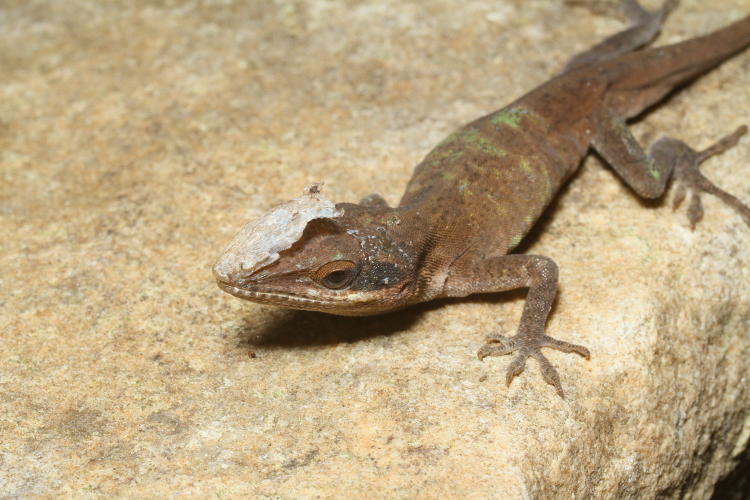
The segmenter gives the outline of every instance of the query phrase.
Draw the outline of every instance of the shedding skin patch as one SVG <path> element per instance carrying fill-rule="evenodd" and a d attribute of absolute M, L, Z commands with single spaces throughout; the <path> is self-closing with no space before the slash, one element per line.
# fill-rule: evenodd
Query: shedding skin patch
<path fill-rule="evenodd" d="M 333 203 L 321 195 L 317 184 L 307 189 L 303 196 L 276 206 L 257 219 L 249 222 L 242 227 L 229 244 L 225 247 L 213 268 L 214 276 L 227 282 L 236 273 L 252 273 L 278 260 L 280 252 L 289 248 L 300 239 L 308 222 L 314 219 L 335 217 L 341 214 Z"/>

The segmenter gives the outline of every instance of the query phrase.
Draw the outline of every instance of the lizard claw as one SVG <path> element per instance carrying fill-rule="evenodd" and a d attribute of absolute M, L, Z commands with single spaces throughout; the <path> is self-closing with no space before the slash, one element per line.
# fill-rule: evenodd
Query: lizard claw
<path fill-rule="evenodd" d="M 543 334 L 540 338 L 539 346 L 551 348 L 568 353 L 576 353 L 588 360 L 590 359 L 590 351 L 583 346 L 562 341 L 561 341 Z"/>
<path fill-rule="evenodd" d="M 524 371 L 526 360 L 532 356 L 539 364 L 542 376 L 547 383 L 553 386 L 560 397 L 565 398 L 558 372 L 541 352 L 542 346 L 570 353 L 576 353 L 587 359 L 590 359 L 590 353 L 588 349 L 582 346 L 558 340 L 543 334 L 538 335 L 519 334 L 513 337 L 494 336 L 487 339 L 487 343 L 481 347 L 477 353 L 478 359 L 482 360 L 486 357 L 506 355 L 517 351 L 518 353 L 506 371 L 506 384 L 509 385 L 515 377 Z"/>
<path fill-rule="evenodd" d="M 506 385 L 509 386 L 512 381 L 516 376 L 521 374 L 525 368 L 525 363 L 530 354 L 529 352 L 525 352 L 522 350 L 514 359 L 509 366 L 506 371 Z"/>
<path fill-rule="evenodd" d="M 564 394 L 558 372 L 544 356 L 538 351 L 532 353 L 532 356 L 538 361 L 543 379 L 549 384 L 555 387 L 557 394 L 564 399 Z"/>

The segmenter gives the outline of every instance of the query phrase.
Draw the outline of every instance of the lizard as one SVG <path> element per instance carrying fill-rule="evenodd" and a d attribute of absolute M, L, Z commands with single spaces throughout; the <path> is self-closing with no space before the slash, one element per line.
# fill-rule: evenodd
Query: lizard
<path fill-rule="evenodd" d="M 514 336 L 491 335 L 477 353 L 479 358 L 517 353 L 506 370 L 506 385 L 523 372 L 528 358 L 537 360 L 544 380 L 565 398 L 559 374 L 541 350 L 549 348 L 590 358 L 588 348 L 551 337 L 544 330 L 557 291 L 558 269 L 554 261 L 547 256 L 512 253 L 590 150 L 596 151 L 637 195 L 648 200 L 662 198 L 672 178 L 675 183 L 674 209 L 692 192 L 687 214 L 693 230 L 703 215 L 701 193 L 711 193 L 736 210 L 750 227 L 750 207 L 712 183 L 698 170 L 701 162 L 734 146 L 748 129 L 743 126 L 700 152 L 675 138 L 663 137 L 644 150 L 626 124 L 676 89 L 750 46 L 750 15 L 710 34 L 666 46 L 645 48 L 659 33 L 664 20 L 678 2 L 668 0 L 656 11 L 647 11 L 635 0 L 621 0 L 632 25 L 572 58 L 561 73 L 499 110 L 468 123 L 439 143 L 416 167 L 398 206 L 390 207 L 380 195 L 373 194 L 356 203 L 331 203 L 315 185 L 304 196 L 277 208 L 242 228 L 214 264 L 213 273 L 219 288 L 242 299 L 294 309 L 313 310 L 340 315 L 374 315 L 439 298 L 528 289 L 518 329 Z"/>

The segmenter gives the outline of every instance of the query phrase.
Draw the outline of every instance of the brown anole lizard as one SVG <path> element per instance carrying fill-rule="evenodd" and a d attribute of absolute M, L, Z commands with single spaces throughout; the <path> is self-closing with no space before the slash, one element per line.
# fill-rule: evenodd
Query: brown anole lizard
<path fill-rule="evenodd" d="M 750 226 L 750 208 L 706 179 L 699 171 L 700 162 L 735 145 L 747 129 L 743 126 L 704 151 L 696 151 L 677 139 L 661 138 L 645 152 L 625 124 L 674 89 L 750 46 L 750 15 L 711 34 L 668 46 L 636 51 L 654 39 L 675 1 L 667 1 L 658 12 L 647 12 L 634 0 L 622 0 L 633 25 L 572 59 L 562 73 L 505 107 L 465 125 L 436 146 L 417 167 L 398 206 L 390 208 L 379 195 L 370 195 L 358 204 L 328 202 L 315 187 L 304 196 L 273 209 L 258 220 L 247 224 L 227 247 L 213 268 L 218 285 L 225 291 L 243 299 L 297 309 L 315 310 L 340 315 L 374 315 L 433 299 L 529 288 L 517 333 L 513 337 L 493 336 L 478 352 L 479 358 L 517 353 L 506 372 L 507 383 L 523 371 L 528 356 L 538 360 L 544 379 L 564 395 L 558 374 L 540 350 L 546 347 L 590 357 L 587 348 L 552 338 L 545 333 L 545 324 L 557 290 L 558 268 L 549 257 L 508 253 L 516 247 L 590 149 L 597 151 L 632 190 L 643 198 L 661 198 L 671 177 L 677 182 L 676 205 L 691 191 L 688 215 L 692 227 L 702 218 L 700 192 L 713 194 L 735 209 Z"/>

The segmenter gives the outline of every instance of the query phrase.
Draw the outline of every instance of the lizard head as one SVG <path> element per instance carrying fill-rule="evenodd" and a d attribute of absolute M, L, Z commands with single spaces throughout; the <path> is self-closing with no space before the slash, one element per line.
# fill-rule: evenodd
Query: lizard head
<path fill-rule="evenodd" d="M 410 243 L 399 237 L 400 221 L 397 210 L 383 206 L 365 206 L 347 203 L 333 205 L 314 189 L 301 197 L 276 207 L 258 219 L 245 225 L 225 249 L 213 268 L 217 283 L 222 290 L 246 300 L 296 309 L 314 310 L 343 315 L 364 315 L 387 311 L 405 305 L 414 289 L 411 271 L 416 267 L 418 253 Z"/>

